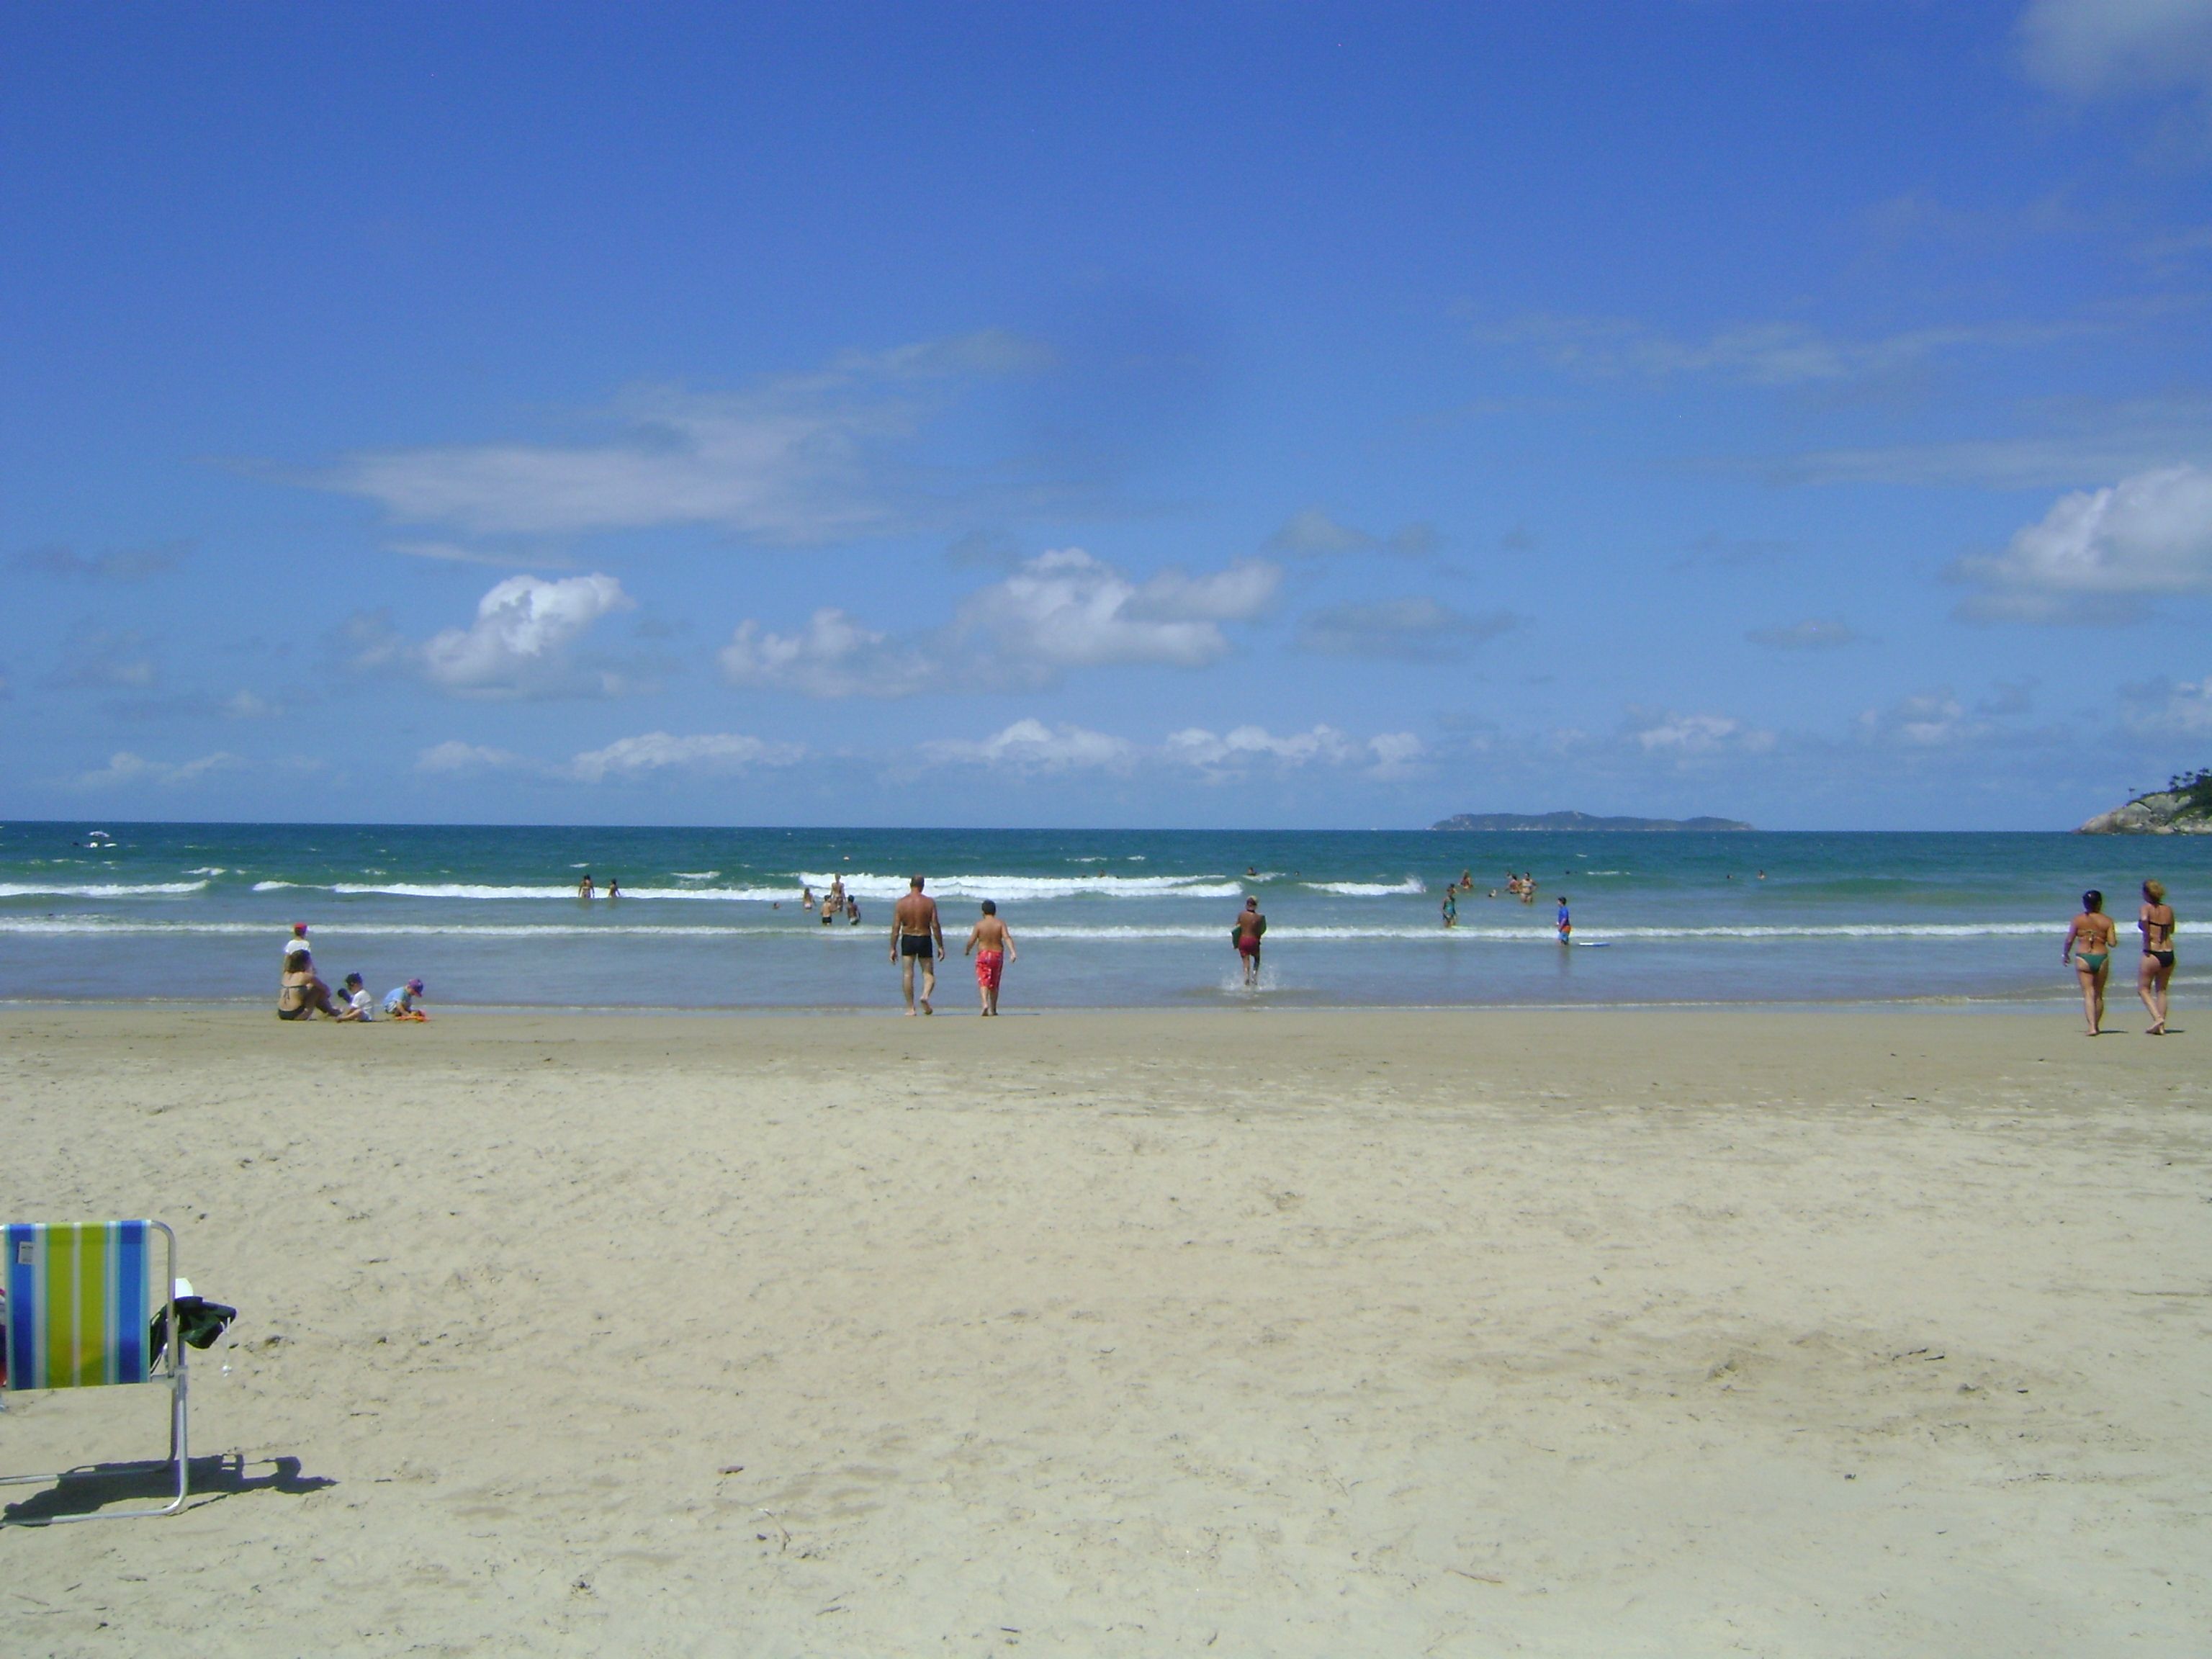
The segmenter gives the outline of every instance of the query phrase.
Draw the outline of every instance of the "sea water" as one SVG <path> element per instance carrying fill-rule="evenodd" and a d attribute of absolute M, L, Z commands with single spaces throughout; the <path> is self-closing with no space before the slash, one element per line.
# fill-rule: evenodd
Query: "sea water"
<path fill-rule="evenodd" d="M 974 993 L 959 951 L 982 898 L 995 900 L 1018 944 L 1005 1006 L 1396 1006 L 2067 998 L 2075 991 L 2058 945 L 2083 888 L 2100 886 L 2124 930 L 2113 991 L 2132 986 L 2138 884 L 2161 878 L 2182 920 L 2176 995 L 2185 1003 L 2212 975 L 2191 948 L 2190 923 L 2212 893 L 2212 839 L 1966 834 L 1557 833 L 608 829 L 109 823 L 0 826 L 0 999 L 272 1000 L 289 923 L 308 921 L 318 968 L 330 982 L 358 970 L 375 994 L 420 976 L 440 1004 L 702 1008 L 888 1006 L 898 995 L 887 939 L 892 903 L 918 872 L 941 904 L 949 947 L 939 1002 L 963 1007 Z M 1269 917 L 1261 987 L 1247 991 L 1231 942 L 1232 920 L 1249 894 Z M 860 902 L 862 921 L 823 926 L 799 900 L 838 877 Z M 1552 923 L 1560 895 L 1571 903 L 1575 939 L 1606 949 L 1561 948 Z M 1447 929 L 1438 907 L 1462 869 L 1475 879 Z M 1504 893 L 1508 873 L 1527 871 L 1539 884 L 1533 905 Z M 586 871 L 624 896 L 580 901 L 575 886 Z"/>

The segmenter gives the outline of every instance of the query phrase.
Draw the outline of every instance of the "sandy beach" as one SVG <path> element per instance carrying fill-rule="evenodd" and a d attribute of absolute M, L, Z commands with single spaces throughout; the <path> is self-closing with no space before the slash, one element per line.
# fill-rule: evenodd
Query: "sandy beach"
<path fill-rule="evenodd" d="M 263 1012 L 17 1007 L 0 1018 L 9 1129 L 0 1203 L 10 1220 L 152 1214 L 176 1224 L 196 1287 L 243 1310 L 233 1340 L 194 1359 L 198 1499 L 181 1518 L 0 1534 L 9 1653 L 98 1654 L 165 1640 L 197 1653 L 1108 1654 L 2201 1655 L 2211 1622 L 2212 1108 L 2194 1036 L 2082 1038 L 2068 1012 L 1100 1012 L 1006 1018 L 562 1017 L 445 1011 L 423 1028 L 284 1026 Z M 15 1395 L 0 1429 L 9 1472 L 158 1450 L 157 1394 Z"/>

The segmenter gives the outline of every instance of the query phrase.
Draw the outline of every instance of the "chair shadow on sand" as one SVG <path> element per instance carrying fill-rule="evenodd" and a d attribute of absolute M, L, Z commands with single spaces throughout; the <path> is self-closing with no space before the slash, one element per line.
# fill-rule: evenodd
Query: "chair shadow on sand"
<path fill-rule="evenodd" d="M 150 1468 L 125 1465 L 89 1464 L 64 1473 L 58 1483 L 21 1502 L 0 1507 L 0 1518 L 9 1522 L 33 1522 L 91 1513 L 117 1502 L 173 1498 L 175 1492 L 173 1465 L 161 1464 Z M 190 1492 L 184 1512 L 233 1496 L 259 1492 L 300 1495 L 337 1486 L 335 1478 L 302 1475 L 301 1460 L 289 1455 L 251 1461 L 236 1453 L 190 1458 Z M 249 1470 L 266 1468 L 266 1474 L 249 1474 Z"/>

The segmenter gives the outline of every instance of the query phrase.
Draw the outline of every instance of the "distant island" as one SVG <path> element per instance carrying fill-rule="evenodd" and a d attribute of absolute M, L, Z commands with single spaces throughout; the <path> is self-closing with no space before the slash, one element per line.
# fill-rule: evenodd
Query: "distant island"
<path fill-rule="evenodd" d="M 1461 831 L 1733 832 L 1751 830 L 1752 824 L 1716 817 L 1698 817 L 1681 820 L 1596 816 L 1572 811 L 1534 815 L 1504 813 L 1481 814 L 1461 813 L 1431 824 L 1432 831 Z"/>
<path fill-rule="evenodd" d="M 2212 768 L 2175 775 L 2165 789 L 2142 795 L 2123 805 L 2094 816 L 2078 829 L 2077 834 L 2212 834 Z"/>

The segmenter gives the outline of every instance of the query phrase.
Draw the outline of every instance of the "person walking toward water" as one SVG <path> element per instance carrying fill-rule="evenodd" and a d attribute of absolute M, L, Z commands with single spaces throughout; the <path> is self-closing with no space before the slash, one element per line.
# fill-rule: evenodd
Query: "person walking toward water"
<path fill-rule="evenodd" d="M 1243 963 L 1243 983 L 1246 988 L 1256 988 L 1259 982 L 1261 957 L 1261 941 L 1267 927 L 1267 920 L 1259 909 L 1257 897 L 1247 897 L 1244 909 L 1237 917 L 1233 933 L 1234 945 Z"/>
<path fill-rule="evenodd" d="M 2071 923 L 2063 948 L 2062 959 L 2073 964 L 2081 982 L 2088 1036 L 2100 1035 L 2110 955 L 2117 941 L 2117 926 L 2103 911 L 2103 896 L 2100 890 L 2089 890 L 2081 896 L 2082 910 Z"/>
<path fill-rule="evenodd" d="M 917 874 L 910 878 L 909 891 L 895 904 L 890 957 L 900 964 L 907 1016 L 913 1017 L 916 1012 L 915 978 L 917 958 L 921 965 L 923 985 L 918 1009 L 922 1015 L 932 1015 L 935 981 L 934 963 L 946 954 L 936 903 L 924 893 L 925 878 Z"/>
<path fill-rule="evenodd" d="M 2166 902 L 2166 890 L 2160 882 L 2151 878 L 2142 884 L 2143 902 L 2139 912 L 2138 927 L 2142 936 L 2142 952 L 2139 971 L 2138 994 L 2154 1019 L 2146 1034 L 2165 1036 L 2168 1012 L 2167 988 L 2175 967 L 2174 934 L 2177 919 L 2172 907 Z"/>
<path fill-rule="evenodd" d="M 1008 927 L 998 916 L 995 902 L 987 899 L 981 903 L 981 919 L 975 923 L 963 954 L 974 953 L 981 1017 L 996 1017 L 1005 963 L 1018 958 Z"/>

